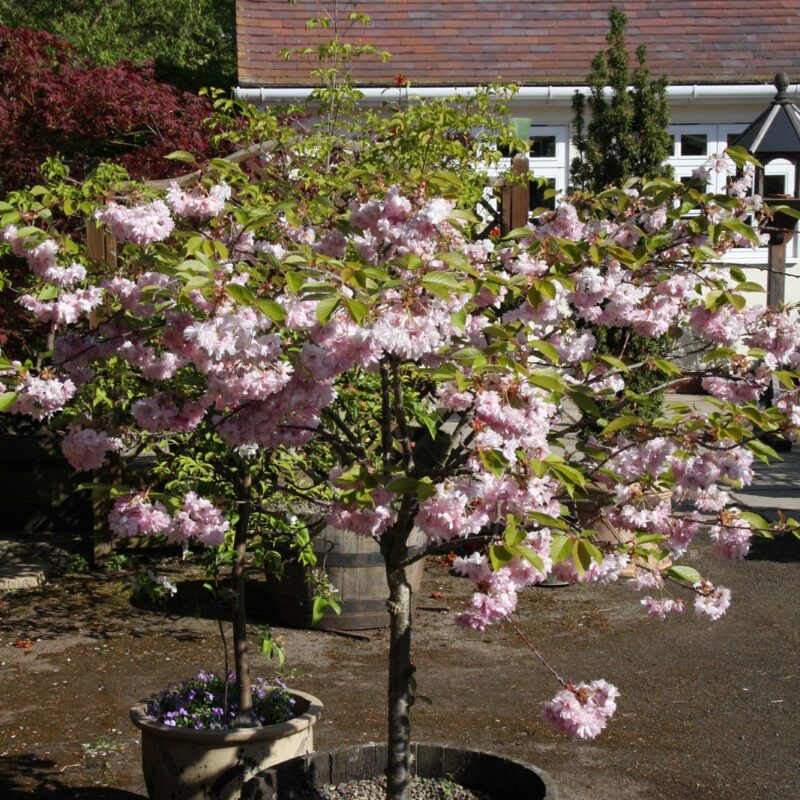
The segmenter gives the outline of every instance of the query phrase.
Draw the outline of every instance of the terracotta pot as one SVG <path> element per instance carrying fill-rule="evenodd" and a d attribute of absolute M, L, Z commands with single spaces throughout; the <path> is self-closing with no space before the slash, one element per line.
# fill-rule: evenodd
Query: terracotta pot
<path fill-rule="evenodd" d="M 576 501 L 577 516 L 581 525 L 596 532 L 596 537 L 599 542 L 616 545 L 635 542 L 636 536 L 634 531 L 616 526 L 608 517 L 605 510 L 612 504 L 608 493 L 597 492 L 586 499 Z M 628 567 L 620 571 L 620 577 L 627 578 L 635 577 L 637 565 L 646 566 L 651 569 L 665 569 L 672 564 L 671 559 L 667 558 L 658 559 L 654 556 L 643 557 L 636 554 Z M 672 491 L 664 490 L 659 492 L 652 492 L 646 495 L 645 499 L 654 505 L 672 497 Z M 656 543 L 647 543 L 641 546 L 643 549 L 657 553 L 660 549 Z"/>
<path fill-rule="evenodd" d="M 557 800 L 558 793 L 552 778 L 545 772 L 529 764 L 490 753 L 469 750 L 452 746 L 411 742 L 410 748 L 412 761 L 412 774 L 424 778 L 447 778 L 471 790 L 484 792 L 499 800 Z M 313 753 L 266 770 L 249 780 L 242 788 L 242 800 L 286 800 L 304 793 L 309 784 L 315 787 L 377 777 L 384 773 L 387 759 L 386 744 L 371 744 L 342 748 L 326 752 Z"/>
<path fill-rule="evenodd" d="M 322 704 L 315 696 L 293 690 L 289 691 L 295 699 L 298 716 L 286 722 L 251 729 L 202 730 L 171 727 L 147 718 L 144 703 L 133 707 L 130 712 L 131 720 L 142 733 L 142 766 L 149 799 L 154 800 L 239 800 L 243 783 L 257 773 L 273 765 L 313 752 L 313 726 L 321 716 Z"/>

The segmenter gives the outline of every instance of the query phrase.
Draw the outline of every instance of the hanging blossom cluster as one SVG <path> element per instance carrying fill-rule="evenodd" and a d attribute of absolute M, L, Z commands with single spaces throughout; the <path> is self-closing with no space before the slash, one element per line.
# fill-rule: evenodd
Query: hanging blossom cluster
<path fill-rule="evenodd" d="M 145 496 L 140 494 L 118 497 L 109 516 L 109 524 L 113 533 L 124 538 L 157 534 L 164 534 L 168 540 L 173 542 L 196 541 L 207 546 L 217 546 L 223 543 L 225 534 L 229 529 L 229 523 L 211 501 L 191 491 L 184 496 L 182 508 L 171 517 L 160 500 L 154 503 Z"/>
<path fill-rule="evenodd" d="M 462 627 L 479 631 L 515 612 L 519 590 L 550 578 L 601 585 L 623 580 L 642 596 L 642 612 L 661 619 L 684 611 L 684 601 L 666 592 L 676 582 L 693 595 L 696 615 L 711 621 L 726 613 L 731 592 L 706 580 L 669 576 L 667 564 L 683 555 L 701 530 L 708 530 L 717 555 L 742 559 L 754 533 L 746 515 L 731 506 L 731 489 L 751 482 L 753 453 L 743 435 L 709 433 L 710 419 L 690 414 L 653 429 L 641 420 L 607 432 L 586 423 L 596 401 L 622 404 L 630 372 L 643 367 L 596 355 L 598 328 L 626 329 L 651 338 L 680 327 L 705 349 L 730 348 L 709 365 L 706 388 L 720 403 L 718 430 L 743 419 L 723 404 L 755 403 L 775 370 L 800 367 L 800 314 L 729 301 L 739 283 L 731 270 L 697 261 L 712 247 L 720 254 L 741 243 L 742 233 L 717 224 L 727 219 L 743 222 L 759 208 L 734 181 L 729 196 L 706 201 L 693 218 L 680 215 L 680 202 L 631 189 L 607 200 L 563 202 L 509 242 L 471 241 L 450 200 L 404 196 L 398 189 L 348 208 L 346 218 L 318 227 L 277 218 L 256 235 L 226 209 L 233 190 L 225 183 L 191 192 L 171 186 L 166 200 L 136 205 L 110 204 L 95 216 L 119 238 L 139 246 L 160 242 L 174 249 L 175 265 L 146 270 L 134 257 L 114 275 L 87 279 L 75 266 L 58 267 L 62 249 L 56 240 L 4 228 L 3 238 L 29 265 L 34 277 L 59 287 L 57 298 L 22 297 L 23 308 L 58 327 L 52 366 L 36 375 L 16 365 L 4 379 L 18 395 L 11 410 L 46 420 L 90 392 L 95 375 L 112 358 L 128 365 L 131 400 L 118 409 L 114 429 L 101 419 L 72 424 L 64 435 L 64 453 L 77 469 L 92 469 L 121 449 L 212 437 L 244 459 L 263 451 L 296 455 L 322 444 L 336 466 L 324 469 L 333 497 L 328 523 L 376 539 L 420 530 L 428 549 L 464 539 L 483 545 L 453 566 L 476 585 L 470 607 L 456 617 Z M 191 490 L 172 507 L 136 492 L 117 499 L 109 522 L 119 536 L 161 534 L 172 540 L 220 544 L 229 528 L 223 511 Z M 544 709 L 547 721 L 579 739 L 597 736 L 614 712 L 618 691 L 604 680 L 565 686 Z M 566 486 L 588 482 L 607 498 L 606 518 L 627 536 L 616 540 L 582 537 L 580 521 L 565 512 Z M 201 235 L 227 244 L 232 258 L 193 275 L 182 268 L 187 257 L 174 226 L 214 219 Z M 795 435 L 800 415 L 800 387 L 777 401 L 789 435 Z M 637 534 L 655 541 L 652 559 L 636 552 Z M 102 302 L 103 321 L 91 326 L 86 317 Z M 589 416 L 575 422 L 576 407 Z M 353 401 L 352 386 L 364 387 Z"/>
<path fill-rule="evenodd" d="M 568 684 L 550 701 L 544 704 L 543 719 L 554 727 L 563 731 L 573 738 L 582 739 L 591 739 L 600 734 L 616 710 L 616 701 L 620 693 L 615 686 L 603 680 L 596 680 L 589 683 L 581 683 L 577 685 Z"/>

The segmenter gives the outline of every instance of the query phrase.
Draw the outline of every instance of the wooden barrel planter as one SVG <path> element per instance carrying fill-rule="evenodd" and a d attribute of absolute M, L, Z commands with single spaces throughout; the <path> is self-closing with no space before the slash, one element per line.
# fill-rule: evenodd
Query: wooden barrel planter
<path fill-rule="evenodd" d="M 386 606 L 389 592 L 386 579 L 384 561 L 377 543 L 370 538 L 327 526 L 312 540 L 319 567 L 324 569 L 337 594 L 341 609 L 340 616 L 327 608 L 320 623 L 314 626 L 312 616 L 313 594 L 307 582 L 304 568 L 292 560 L 286 563 L 283 576 L 279 578 L 267 568 L 266 592 L 267 617 L 275 624 L 293 627 L 309 628 L 314 627 L 326 630 L 361 630 L 389 626 L 389 616 Z M 415 598 L 421 582 L 424 562 L 420 560 L 411 566 L 408 570 Z"/>
<path fill-rule="evenodd" d="M 412 774 L 422 778 L 446 778 L 471 790 L 485 792 L 497 800 L 557 800 L 558 794 L 551 777 L 534 766 L 495 754 L 436 744 L 411 743 Z M 378 777 L 384 773 L 387 757 L 386 744 L 370 744 L 314 753 L 285 762 L 258 773 L 242 786 L 241 800 L 292 800 L 297 797 L 303 797 L 308 788 Z"/>

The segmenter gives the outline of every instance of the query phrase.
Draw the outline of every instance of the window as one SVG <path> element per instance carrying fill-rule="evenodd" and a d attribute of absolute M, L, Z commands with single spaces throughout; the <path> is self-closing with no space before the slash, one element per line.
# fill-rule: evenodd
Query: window
<path fill-rule="evenodd" d="M 556 140 L 556 136 L 544 136 L 532 137 L 530 141 L 530 156 L 532 159 L 553 158 L 557 158 Z"/>
<path fill-rule="evenodd" d="M 708 155 L 708 136 L 704 133 L 686 133 L 681 135 L 680 140 L 680 157 L 687 157 L 702 156 L 704 157 Z"/>
<path fill-rule="evenodd" d="M 764 181 L 764 196 L 768 198 L 771 197 L 778 197 L 787 194 L 787 174 L 765 174 Z"/>

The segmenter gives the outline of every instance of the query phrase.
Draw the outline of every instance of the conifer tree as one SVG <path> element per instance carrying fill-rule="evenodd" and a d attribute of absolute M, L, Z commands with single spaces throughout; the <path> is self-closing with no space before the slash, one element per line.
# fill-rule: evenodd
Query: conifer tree
<path fill-rule="evenodd" d="M 666 161 L 671 151 L 671 142 L 667 127 L 669 118 L 666 96 L 667 78 L 651 79 L 646 60 L 646 48 L 642 45 L 636 51 L 636 66 L 631 72 L 625 37 L 628 20 L 626 15 L 613 5 L 609 13 L 610 30 L 606 38 L 609 47 L 595 56 L 587 82 L 589 89 L 588 99 L 577 91 L 573 99 L 574 131 L 573 143 L 578 154 L 572 163 L 571 175 L 574 188 L 591 191 L 600 191 L 610 185 L 620 186 L 633 175 L 647 179 L 671 174 Z M 586 113 L 591 115 L 587 125 Z"/>

